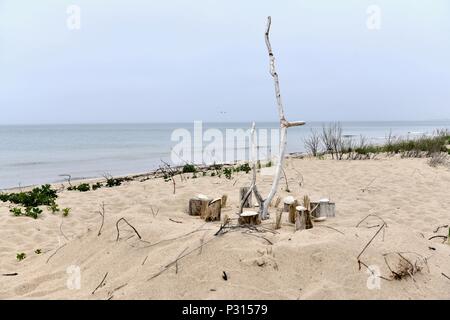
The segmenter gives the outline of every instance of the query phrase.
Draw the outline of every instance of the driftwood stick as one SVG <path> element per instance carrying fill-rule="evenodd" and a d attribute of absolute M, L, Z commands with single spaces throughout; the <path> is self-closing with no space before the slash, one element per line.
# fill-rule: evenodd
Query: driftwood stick
<path fill-rule="evenodd" d="M 126 224 L 132 228 L 138 237 L 139 239 L 143 239 L 142 238 L 139 233 L 136 229 L 136 228 L 131 225 L 126 219 L 122 217 L 116 222 L 116 226 L 117 232 L 116 242 L 119 241 L 120 233 L 119 229 L 119 225 L 120 221 L 124 221 Z"/>
<path fill-rule="evenodd" d="M 56 255 L 57 252 L 61 249 L 67 245 L 67 243 L 66 243 L 62 245 L 56 249 L 54 253 L 50 255 L 46 262 L 47 264 L 53 256 Z"/>
<path fill-rule="evenodd" d="M 102 235 L 101 234 L 102 229 L 104 224 L 105 212 L 105 205 L 103 201 L 100 207 L 100 211 L 98 211 L 98 212 L 102 218 L 100 227 L 98 232 L 98 236 Z"/>
<path fill-rule="evenodd" d="M 446 239 L 448 239 L 448 236 L 440 235 L 436 235 L 431 237 L 427 240 L 431 240 L 435 238 L 443 238 L 445 242 Z"/>
<path fill-rule="evenodd" d="M 386 225 L 384 222 L 383 224 L 377 231 L 374 235 L 364 247 L 362 251 L 361 251 L 357 257 L 358 263 L 359 264 L 361 264 L 360 256 L 361 258 L 361 256 L 369 246 L 376 237 L 380 232 Z"/>
<path fill-rule="evenodd" d="M 275 67 L 275 58 L 272 49 L 269 37 L 271 23 L 271 19 L 270 15 L 267 19 L 267 25 L 265 33 L 265 41 L 269 57 L 270 67 L 270 73 L 274 81 L 275 93 L 278 109 L 280 125 L 280 131 L 279 160 L 276 166 L 274 177 L 271 189 L 266 199 L 265 199 L 261 214 L 261 219 L 267 219 L 269 206 L 277 191 L 281 173 L 283 166 L 287 141 L 287 128 L 297 126 L 304 125 L 306 122 L 300 121 L 290 122 L 286 120 L 282 101 L 278 76 Z"/>
<path fill-rule="evenodd" d="M 108 272 L 106 272 L 106 273 L 102 279 L 102 280 L 97 287 L 93 290 L 91 294 L 93 295 L 98 289 L 104 286 L 104 282 L 108 274 Z"/>

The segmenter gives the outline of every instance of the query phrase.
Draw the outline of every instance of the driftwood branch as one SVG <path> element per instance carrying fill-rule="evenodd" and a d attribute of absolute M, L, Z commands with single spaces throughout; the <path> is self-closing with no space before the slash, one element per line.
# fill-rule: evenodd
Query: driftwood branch
<path fill-rule="evenodd" d="M 104 286 L 106 277 L 107 277 L 108 273 L 107 271 L 106 273 L 97 287 L 93 290 L 91 294 L 93 295 L 98 289 Z"/>
<path fill-rule="evenodd" d="M 271 19 L 270 15 L 267 19 L 267 25 L 265 35 L 265 41 L 268 52 L 270 65 L 270 73 L 274 81 L 276 101 L 277 101 L 278 110 L 280 125 L 280 139 L 279 160 L 275 169 L 275 172 L 272 187 L 266 199 L 265 199 L 261 214 L 261 219 L 268 219 L 268 209 L 271 202 L 277 191 L 281 173 L 283 166 L 287 141 L 287 128 L 291 127 L 304 125 L 305 121 L 298 121 L 290 122 L 286 120 L 281 95 L 278 75 L 275 68 L 275 59 L 269 37 L 271 25 Z"/>
<path fill-rule="evenodd" d="M 116 226 L 117 232 L 116 242 L 119 241 L 120 233 L 119 229 L 119 225 L 120 221 L 124 221 L 126 224 L 132 228 L 138 237 L 139 239 L 143 239 L 142 238 L 139 233 L 134 226 L 131 225 L 126 219 L 122 217 L 116 222 Z"/>
<path fill-rule="evenodd" d="M 98 212 L 102 218 L 100 227 L 98 232 L 98 236 L 102 235 L 101 234 L 102 229 L 104 224 L 105 212 L 105 205 L 103 201 L 100 207 L 100 211 L 98 211 Z"/>

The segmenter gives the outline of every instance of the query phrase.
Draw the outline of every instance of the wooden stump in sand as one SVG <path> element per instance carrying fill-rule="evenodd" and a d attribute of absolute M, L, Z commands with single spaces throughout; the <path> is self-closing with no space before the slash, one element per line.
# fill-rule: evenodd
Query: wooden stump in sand
<path fill-rule="evenodd" d="M 202 217 L 206 215 L 206 211 L 207 211 L 210 200 L 207 196 L 199 194 L 195 197 L 190 199 L 189 202 L 189 215 L 197 216 L 201 216 Z"/>
<path fill-rule="evenodd" d="M 311 202 L 311 207 L 316 209 L 311 212 L 314 217 L 319 218 L 324 218 L 335 217 L 335 203 L 329 201 L 329 199 L 320 199 L 319 202 Z"/>
<path fill-rule="evenodd" d="M 211 221 L 220 221 L 221 216 L 222 200 L 220 197 L 209 202 L 207 209 L 203 216 L 201 216 L 201 218 L 208 222 Z"/>
<path fill-rule="evenodd" d="M 295 223 L 296 217 L 296 208 L 298 204 L 297 200 L 293 197 L 291 196 L 287 196 L 289 197 L 285 197 L 283 201 L 284 204 L 283 211 L 289 213 L 288 217 L 288 221 L 291 223 Z"/>
<path fill-rule="evenodd" d="M 296 209 L 295 231 L 300 230 L 304 230 L 309 229 L 313 227 L 309 210 L 303 206 L 297 206 Z"/>
<path fill-rule="evenodd" d="M 241 213 L 239 218 L 238 221 L 240 225 L 250 224 L 251 225 L 257 225 L 261 223 L 261 220 L 258 212 L 252 211 L 243 211 L 245 212 Z"/>
<path fill-rule="evenodd" d="M 226 194 L 222 195 L 221 202 L 222 207 L 223 209 L 226 205 L 228 196 L 229 195 Z"/>
<path fill-rule="evenodd" d="M 240 190 L 240 201 L 241 203 L 244 199 L 246 195 L 249 190 L 249 187 L 241 187 Z M 244 203 L 244 208 L 251 208 L 252 206 L 252 196 L 251 192 L 249 196 L 247 199 Z"/>

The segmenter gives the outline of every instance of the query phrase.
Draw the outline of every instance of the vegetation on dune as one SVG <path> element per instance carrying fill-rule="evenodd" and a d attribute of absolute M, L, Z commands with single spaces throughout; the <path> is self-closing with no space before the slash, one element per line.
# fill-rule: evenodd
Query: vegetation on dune
<path fill-rule="evenodd" d="M 35 218 L 36 220 L 43 210 L 38 207 L 41 206 L 46 205 L 52 208 L 57 208 L 55 201 L 57 197 L 56 190 L 53 190 L 50 185 L 47 184 L 40 187 L 33 188 L 31 191 L 14 193 L 6 193 L 0 194 L 0 200 L 4 202 L 10 202 L 23 207 L 14 207 L 9 210 L 15 216 L 25 216 Z"/>
<path fill-rule="evenodd" d="M 310 135 L 304 139 L 305 148 L 310 155 L 320 157 L 327 154 L 333 159 L 339 160 L 346 159 L 354 160 L 365 159 L 370 159 L 373 155 L 383 153 L 390 155 L 399 154 L 403 157 L 432 157 L 433 161 L 429 161 L 430 165 L 434 165 L 445 162 L 447 154 L 450 154 L 450 150 L 446 147 L 450 144 L 450 132 L 446 130 L 437 130 L 433 136 L 422 136 L 415 138 L 395 138 L 389 135 L 384 144 L 378 145 L 367 143 L 367 139 L 362 136 L 357 140 L 343 135 L 342 126 L 338 123 L 333 123 L 323 127 L 321 132 L 312 129 Z"/>

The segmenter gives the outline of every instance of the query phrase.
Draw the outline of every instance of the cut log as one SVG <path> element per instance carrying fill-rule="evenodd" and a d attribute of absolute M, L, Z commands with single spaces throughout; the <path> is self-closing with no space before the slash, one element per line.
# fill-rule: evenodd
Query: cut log
<path fill-rule="evenodd" d="M 189 215 L 190 215 L 203 217 L 206 213 L 210 200 L 207 196 L 201 195 L 199 195 L 189 200 L 189 211 L 188 209 Z"/>
<path fill-rule="evenodd" d="M 228 194 L 224 194 L 223 196 L 222 194 L 221 203 L 222 208 L 224 208 L 226 205 L 228 196 L 226 195 Z"/>
<path fill-rule="evenodd" d="M 303 206 L 297 206 L 296 209 L 295 231 L 302 230 L 310 229 L 313 227 L 309 210 L 308 210 Z"/>
<path fill-rule="evenodd" d="M 320 202 L 311 202 L 311 207 L 316 209 L 311 212 L 313 216 L 317 218 L 326 217 L 335 217 L 335 203 L 331 202 L 327 199 L 322 199 L 318 201 Z"/>
<path fill-rule="evenodd" d="M 296 208 L 298 204 L 297 200 L 292 197 L 293 196 L 288 196 L 284 198 L 283 203 L 284 201 L 284 206 L 283 211 L 289 213 L 288 217 L 288 221 L 291 223 L 295 223 L 296 218 Z"/>
<path fill-rule="evenodd" d="M 281 227 L 281 222 L 283 210 L 280 208 L 281 209 L 277 209 L 276 218 L 275 226 L 275 230 L 282 228 Z"/>
<path fill-rule="evenodd" d="M 253 225 L 259 225 L 261 222 L 260 216 L 258 212 L 250 211 L 243 211 L 245 212 L 241 213 L 239 218 L 238 221 L 240 225 L 244 225 L 248 224 Z"/>
<path fill-rule="evenodd" d="M 201 218 L 208 222 L 211 221 L 220 221 L 221 216 L 222 200 L 220 197 L 209 202 L 207 209 L 203 217 L 202 215 Z"/>
<path fill-rule="evenodd" d="M 247 194 L 250 188 L 248 187 L 241 187 L 240 190 L 240 200 L 241 204 Z M 251 208 L 252 206 L 252 193 L 250 193 L 250 194 L 246 200 L 243 205 L 243 208 Z"/>

